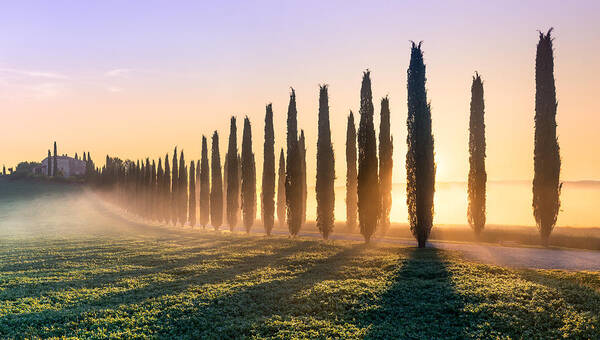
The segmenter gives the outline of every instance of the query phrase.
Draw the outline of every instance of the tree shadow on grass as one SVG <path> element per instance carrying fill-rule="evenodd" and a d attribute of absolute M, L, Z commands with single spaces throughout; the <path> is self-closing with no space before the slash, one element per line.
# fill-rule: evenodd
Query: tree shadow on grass
<path fill-rule="evenodd" d="M 425 339 L 454 338 L 464 338 L 469 322 L 467 315 L 463 313 L 464 301 L 453 285 L 451 275 L 443 258 L 442 251 L 433 248 L 421 249 L 411 248 L 407 250 L 407 257 L 398 263 L 398 270 L 388 279 L 389 285 L 376 302 L 356 317 L 360 326 L 368 328 L 365 338 L 421 338 Z"/>
<path fill-rule="evenodd" d="M 114 283 L 128 277 L 133 279 L 146 274 L 155 274 L 147 283 L 135 288 L 121 287 L 115 291 L 102 292 L 101 296 L 96 294 L 77 296 L 67 301 L 58 309 L 50 309 L 34 312 L 4 315 L 0 322 L 0 337 L 26 333 L 32 336 L 61 336 L 74 335 L 73 330 L 76 325 L 85 320 L 85 315 L 98 315 L 122 314 L 116 310 L 131 309 L 139 311 L 152 309 L 160 314 L 159 320 L 167 321 L 167 325 L 173 323 L 181 304 L 186 305 L 190 301 L 179 301 L 176 295 L 188 292 L 190 288 L 199 289 L 206 285 L 216 285 L 228 282 L 266 266 L 276 265 L 287 257 L 306 250 L 318 244 L 314 241 L 297 241 L 281 244 L 271 252 L 251 254 L 228 261 L 218 261 L 223 266 L 207 269 L 201 272 L 187 271 L 177 271 L 181 266 L 203 262 L 202 256 L 185 259 L 142 270 L 136 270 L 83 281 L 84 288 L 97 287 L 120 287 Z M 157 321 L 155 325 L 146 325 L 151 328 L 168 327 Z M 169 276 L 168 280 L 153 281 L 154 277 L 160 279 L 165 275 Z M 248 244 L 242 243 L 240 248 L 242 252 L 248 249 Z M 188 334 L 189 329 L 184 329 L 182 334 Z M 170 313 L 169 306 L 176 306 Z M 251 239 L 246 238 L 247 242 L 253 243 Z M 258 238 L 258 243 L 266 242 Z M 164 302 L 162 297 L 168 297 Z"/>
<path fill-rule="evenodd" d="M 351 264 L 365 248 L 365 244 L 357 244 L 346 248 L 325 245 L 324 256 L 317 258 L 299 258 L 295 260 L 279 258 L 279 263 L 275 262 L 274 266 L 283 265 L 287 268 L 296 267 L 296 271 L 290 275 L 268 278 L 263 281 L 241 286 L 227 293 L 209 301 L 197 300 L 193 302 L 194 306 L 192 310 L 184 311 L 173 308 L 168 311 L 169 319 L 157 334 L 162 337 L 175 337 L 188 336 L 202 338 L 236 338 L 301 337 L 302 331 L 300 322 L 296 323 L 295 327 L 283 328 L 276 325 L 266 325 L 273 318 L 280 320 L 288 320 L 308 318 L 325 322 L 334 321 L 335 317 L 331 315 L 331 308 L 326 301 L 321 301 L 321 305 L 302 305 L 303 300 L 297 296 L 324 281 L 340 279 L 346 276 L 340 272 L 347 266 Z M 321 337 L 327 337 L 328 329 L 320 329 Z"/>

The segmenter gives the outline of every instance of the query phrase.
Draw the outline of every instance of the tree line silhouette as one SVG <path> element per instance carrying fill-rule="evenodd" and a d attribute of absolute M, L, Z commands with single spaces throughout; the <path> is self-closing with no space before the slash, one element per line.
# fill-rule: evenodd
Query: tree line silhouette
<path fill-rule="evenodd" d="M 230 119 L 228 146 L 222 169 L 218 133 L 214 130 L 209 163 L 207 136 L 202 136 L 201 160 L 186 164 L 183 151 L 173 150 L 171 166 L 168 153 L 164 159 L 164 170 L 160 158 L 157 164 L 149 159 L 135 162 L 107 156 L 105 165 L 97 171 L 96 182 L 101 188 L 113 189 L 116 194 L 109 196 L 129 212 L 148 220 L 175 225 L 211 225 L 218 230 L 225 222 L 232 232 L 240 220 L 248 234 L 254 224 L 257 213 L 256 162 L 252 144 L 252 125 L 247 116 L 243 124 L 241 152 L 238 152 L 236 116 Z M 384 232 L 389 228 L 392 199 L 393 138 L 391 134 L 389 100 L 387 96 L 381 99 L 378 146 L 374 122 L 374 108 L 371 87 L 370 70 L 363 72 L 360 94 L 360 118 L 357 132 L 352 110 L 347 117 L 346 154 L 346 224 L 349 231 L 358 227 L 366 242 L 371 240 L 378 228 Z M 295 89 L 291 88 L 287 112 L 286 151 L 281 147 L 277 172 L 275 161 L 275 138 L 272 103 L 265 106 L 263 164 L 260 217 L 267 235 L 271 235 L 276 215 L 280 226 L 287 225 L 290 236 L 297 236 L 306 220 L 307 181 L 306 174 L 306 144 L 304 131 L 298 129 Z M 433 225 L 436 163 L 434 159 L 431 108 L 426 89 L 426 70 L 421 43 L 412 42 L 407 76 L 408 110 L 407 122 L 406 185 L 409 226 L 420 248 L 425 246 Z M 555 225 L 560 203 L 560 159 L 555 120 L 557 106 L 553 70 L 553 49 L 550 29 L 547 33 L 540 32 L 536 58 L 536 85 L 533 211 L 543 244 L 547 245 L 550 234 Z M 485 119 L 483 80 L 477 71 L 472 79 L 469 128 L 468 221 L 477 236 L 484 230 L 486 221 Z M 335 158 L 331 135 L 327 85 L 319 85 L 318 132 L 316 151 L 316 226 L 326 240 L 334 230 L 335 180 Z"/>

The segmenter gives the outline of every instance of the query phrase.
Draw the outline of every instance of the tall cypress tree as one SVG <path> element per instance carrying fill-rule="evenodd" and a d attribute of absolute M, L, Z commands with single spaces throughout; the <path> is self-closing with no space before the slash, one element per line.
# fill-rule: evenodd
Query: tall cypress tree
<path fill-rule="evenodd" d="M 320 86 L 319 101 L 318 124 L 317 156 L 316 175 L 316 189 L 317 212 L 316 223 L 319 230 L 324 239 L 328 239 L 329 235 L 333 231 L 334 223 L 335 191 L 334 193 L 335 167 L 334 153 L 331 138 L 328 98 L 328 90 L 327 85 Z"/>
<path fill-rule="evenodd" d="M 171 199 L 172 195 L 171 188 L 171 170 L 169 162 L 168 152 L 165 156 L 165 169 L 163 187 L 164 188 L 163 193 L 161 205 L 162 207 L 163 219 L 164 224 L 169 224 L 172 219 L 171 214 L 172 216 L 170 205 L 171 207 Z"/>
<path fill-rule="evenodd" d="M 290 101 L 288 106 L 287 121 L 287 156 L 286 181 L 285 185 L 286 191 L 287 220 L 289 232 L 293 236 L 297 236 L 302 224 L 302 182 L 301 155 L 297 133 L 297 114 L 295 92 L 292 88 L 290 96 Z"/>
<path fill-rule="evenodd" d="M 53 171 L 52 175 L 54 176 L 58 176 L 59 175 L 57 155 L 57 145 L 55 140 L 54 145 L 54 150 L 53 167 Z"/>
<path fill-rule="evenodd" d="M 187 223 L 188 195 L 188 178 L 187 169 L 184 158 L 184 154 L 183 149 L 180 153 L 179 166 L 179 179 L 178 190 L 179 194 L 178 203 L 178 211 L 179 215 L 178 217 L 180 225 L 184 225 Z"/>
<path fill-rule="evenodd" d="M 410 228 L 418 243 L 418 248 L 424 248 L 432 227 L 434 210 L 433 202 L 435 185 L 434 141 L 431 129 L 431 118 L 430 105 L 427 100 L 426 84 L 426 69 L 420 42 L 418 45 L 412 42 L 410 64 L 407 72 L 408 90 L 407 144 L 408 148 L 406 160 L 407 182 L 407 202 Z"/>
<path fill-rule="evenodd" d="M 242 189 L 241 191 L 242 185 L 241 187 L 242 179 L 242 167 L 241 154 L 238 153 L 238 163 L 237 161 L 238 169 L 237 173 L 238 175 L 237 180 L 238 189 L 238 193 L 237 197 L 238 199 L 238 203 L 236 213 L 236 221 L 242 221 L 242 213 L 241 215 L 242 209 Z"/>
<path fill-rule="evenodd" d="M 51 152 L 52 151 L 48 150 L 47 163 L 47 176 L 50 177 L 51 177 L 52 173 Z"/>
<path fill-rule="evenodd" d="M 199 212 L 200 204 L 200 198 L 201 176 L 201 161 L 199 158 L 196 162 L 195 168 L 196 172 L 195 184 L 195 191 L 196 207 L 195 205 L 194 209 L 196 212 L 197 219 L 199 222 L 200 217 Z"/>
<path fill-rule="evenodd" d="M 151 164 L 149 158 L 146 158 L 145 170 L 144 177 L 144 216 L 147 220 L 151 220 L 151 181 L 152 183 L 151 176 Z"/>
<path fill-rule="evenodd" d="M 222 182 L 221 167 L 219 147 L 219 139 L 217 131 L 214 131 L 212 138 L 211 167 L 211 181 L 210 204 L 210 211 L 211 223 L 216 230 L 218 230 L 222 223 L 223 219 L 223 193 Z"/>
<path fill-rule="evenodd" d="M 469 165 L 470 165 L 468 177 L 468 209 L 467 213 L 468 221 L 470 225 L 478 236 L 484 228 L 486 220 L 486 184 L 487 176 L 485 166 L 486 149 L 484 115 L 484 93 L 482 80 L 477 72 L 473 79 L 471 89 L 470 117 L 469 128 Z"/>
<path fill-rule="evenodd" d="M 545 34 L 540 31 L 536 57 L 536 87 L 535 110 L 535 135 L 534 158 L 533 201 L 533 212 L 543 245 L 548 246 L 550 235 L 555 226 L 560 206 L 560 196 L 562 185 L 560 181 L 560 169 L 561 165 L 560 152 L 556 131 L 556 120 L 557 106 L 554 73 L 553 40 L 551 36 L 552 28 Z"/>
<path fill-rule="evenodd" d="M 279 160 L 277 190 L 277 217 L 280 227 L 284 226 L 286 219 L 286 193 L 285 188 L 286 178 L 286 174 L 285 157 L 283 148 L 281 148 Z"/>
<path fill-rule="evenodd" d="M 223 181 L 222 179 L 223 185 L 223 200 L 222 204 L 223 208 L 223 220 L 227 222 L 227 192 L 228 172 L 227 155 L 226 153 L 225 157 L 223 169 Z"/>
<path fill-rule="evenodd" d="M 275 188 L 275 162 L 273 118 L 272 103 L 266 106 L 263 154 L 264 158 L 263 167 L 262 184 L 261 197 L 262 219 L 266 234 L 270 235 L 274 224 L 275 200 L 274 202 Z"/>
<path fill-rule="evenodd" d="M 389 101 L 388 97 L 384 97 L 381 101 L 381 113 L 379 139 L 379 180 L 381 199 L 381 209 L 380 224 L 384 232 L 388 231 L 390 224 L 390 215 L 392 200 L 392 181 L 393 159 L 393 138 L 390 131 L 390 118 Z"/>
<path fill-rule="evenodd" d="M 369 242 L 376 229 L 380 210 L 380 198 L 378 180 L 378 167 L 376 137 L 373 120 L 374 112 L 371 87 L 370 71 L 364 71 L 361 89 L 360 120 L 358 135 L 358 206 L 360 230 L 367 243 Z"/>
<path fill-rule="evenodd" d="M 298 142 L 300 155 L 301 169 L 301 195 L 302 193 L 301 202 L 301 220 L 302 226 L 306 221 L 306 215 L 307 193 L 307 186 L 306 163 L 306 145 L 304 132 L 305 131 L 301 130 L 300 137 Z"/>
<path fill-rule="evenodd" d="M 156 190 L 155 204 L 156 214 L 156 219 L 159 223 L 164 221 L 163 200 L 164 192 L 165 188 L 164 183 L 164 172 L 162 164 L 162 160 L 163 159 L 159 158 L 157 167 Z"/>
<path fill-rule="evenodd" d="M 177 156 L 177 147 L 174 148 L 171 182 L 172 180 L 171 189 L 171 195 L 170 210 L 171 224 L 176 226 L 179 215 L 178 203 L 179 197 L 179 172 Z"/>
<path fill-rule="evenodd" d="M 352 231 L 356 228 L 357 222 L 358 207 L 357 204 L 358 198 L 357 193 L 358 187 L 357 176 L 357 137 L 353 114 L 351 110 L 347 121 L 346 155 L 347 168 L 346 177 L 346 222 L 348 231 Z"/>
<path fill-rule="evenodd" d="M 240 196 L 238 182 L 238 162 L 236 118 L 231 116 L 230 126 L 230 131 L 227 156 L 227 222 L 231 231 L 233 231 L 237 224 L 237 216 L 239 207 L 238 202 Z"/>
<path fill-rule="evenodd" d="M 150 183 L 151 187 L 150 192 L 150 216 L 151 220 L 155 221 L 157 218 L 156 200 L 157 196 L 157 172 L 156 165 L 154 160 L 152 160 L 150 176 Z"/>
<path fill-rule="evenodd" d="M 194 227 L 196 223 L 196 181 L 195 183 L 196 177 L 196 171 L 194 161 L 190 161 L 189 180 L 189 210 L 188 208 L 189 219 L 188 219 L 191 226 Z"/>
<path fill-rule="evenodd" d="M 252 137 L 251 126 L 249 118 L 246 116 L 244 120 L 241 159 L 241 202 L 243 217 L 243 223 L 247 233 L 249 233 L 256 217 L 256 178 L 254 154 L 252 150 Z"/>
<path fill-rule="evenodd" d="M 200 222 L 204 229 L 209 221 L 210 207 L 210 177 L 208 156 L 207 145 L 207 140 L 204 135 L 202 138 L 202 146 L 201 163 L 199 171 L 200 173 L 200 194 L 199 198 L 200 204 Z"/>

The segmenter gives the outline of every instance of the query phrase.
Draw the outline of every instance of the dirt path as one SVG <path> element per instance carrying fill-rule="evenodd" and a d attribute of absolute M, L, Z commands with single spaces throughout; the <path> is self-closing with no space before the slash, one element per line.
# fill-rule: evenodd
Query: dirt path
<path fill-rule="evenodd" d="M 557 249 L 548 249 L 529 247 L 517 247 L 483 244 L 434 241 L 428 243 L 428 246 L 436 248 L 461 252 L 466 258 L 483 263 L 497 265 L 522 268 L 575 270 L 600 271 L 600 251 Z M 403 239 L 385 238 L 374 239 L 374 242 L 378 242 L 416 246 L 416 241 Z M 362 241 L 361 235 L 345 234 L 333 234 L 330 239 L 339 240 L 349 240 Z M 321 237 L 316 233 L 300 233 L 300 236 L 307 237 Z M 281 234 L 285 233 L 277 229 L 274 233 Z"/>

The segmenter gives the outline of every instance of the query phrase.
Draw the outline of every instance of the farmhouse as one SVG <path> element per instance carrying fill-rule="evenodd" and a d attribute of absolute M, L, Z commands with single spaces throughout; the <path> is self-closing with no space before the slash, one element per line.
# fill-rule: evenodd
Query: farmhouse
<path fill-rule="evenodd" d="M 56 156 L 57 164 L 57 172 L 51 171 L 51 175 L 55 176 L 59 175 L 65 177 L 78 176 L 85 175 L 86 171 L 86 164 L 84 161 L 64 155 L 62 156 Z M 52 167 L 54 159 L 54 156 L 44 158 L 40 165 L 33 169 L 34 174 L 39 175 L 48 175 L 48 162 L 50 162 L 50 166 Z"/>

